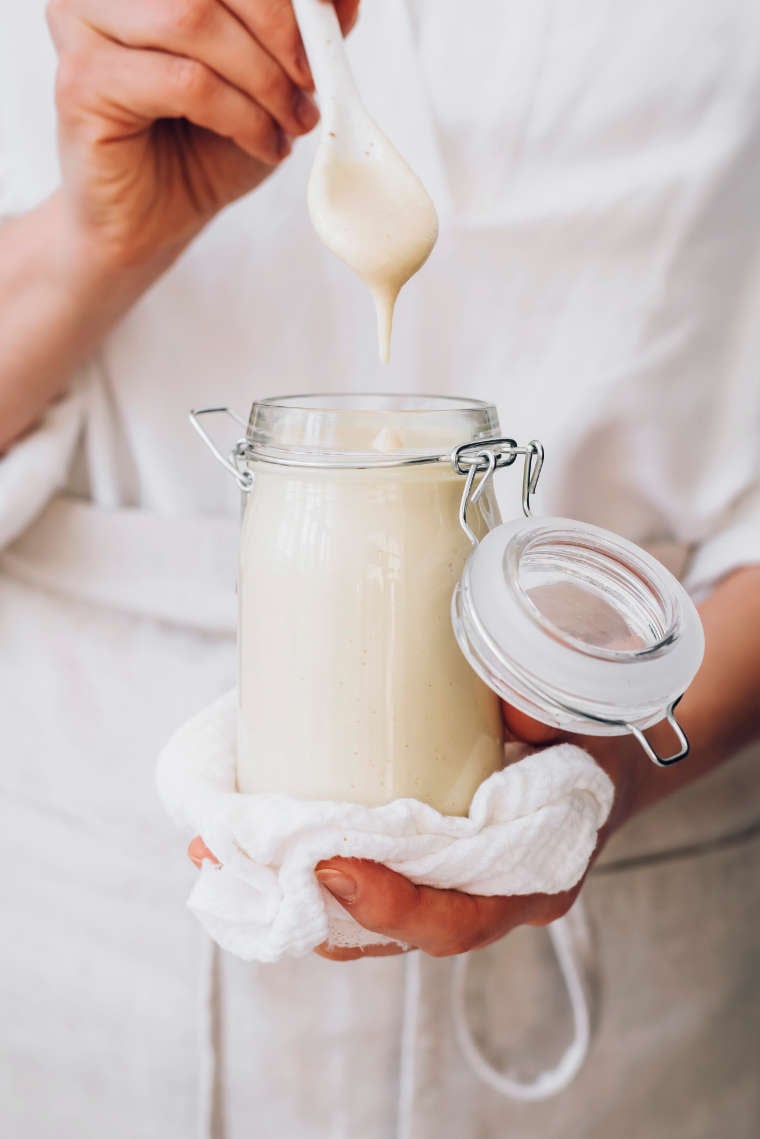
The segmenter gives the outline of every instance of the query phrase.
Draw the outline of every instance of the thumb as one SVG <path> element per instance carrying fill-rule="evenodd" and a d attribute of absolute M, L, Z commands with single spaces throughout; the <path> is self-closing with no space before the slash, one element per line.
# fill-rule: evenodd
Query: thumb
<path fill-rule="evenodd" d="M 203 861 L 208 860 L 213 864 L 219 866 L 219 861 L 205 844 L 200 836 L 196 836 L 190 843 L 187 850 L 188 856 L 197 868 L 200 869 Z"/>
<path fill-rule="evenodd" d="M 525 713 L 502 701 L 502 710 L 503 720 L 507 731 L 513 739 L 537 746 L 544 746 L 562 741 L 565 737 L 561 730 L 551 725 L 545 724 L 529 716 Z"/>

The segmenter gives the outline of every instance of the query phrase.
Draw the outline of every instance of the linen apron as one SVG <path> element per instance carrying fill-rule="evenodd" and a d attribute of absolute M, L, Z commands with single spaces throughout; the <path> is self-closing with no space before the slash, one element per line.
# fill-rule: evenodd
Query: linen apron
<path fill-rule="evenodd" d="M 697 589 L 760 554 L 756 473 L 758 247 L 760 14 L 750 3 L 582 4 L 483 0 L 465 25 L 460 4 L 367 0 L 352 50 L 369 105 L 430 186 L 441 213 L 442 238 L 430 263 L 401 299 L 392 366 L 383 373 L 375 360 L 370 305 L 348 273 L 318 247 L 302 206 L 310 142 L 260 191 L 225 212 L 116 328 L 42 427 L 0 462 L 0 612 L 6 937 L 0 941 L 5 1133 L 35 1139 L 185 1139 L 196 1134 L 223 1139 L 460 1139 L 562 1139 L 754 1138 L 760 1118 L 756 1073 L 759 822 L 755 755 L 746 756 L 632 823 L 613 839 L 583 892 L 593 929 L 596 1030 L 589 1060 L 572 1088 L 546 1104 L 509 1103 L 475 1077 L 458 1050 L 451 1008 L 453 962 L 411 957 L 338 965 L 315 958 L 258 968 L 210 951 L 182 904 L 195 873 L 154 798 L 154 759 L 171 730 L 234 680 L 234 585 L 238 495 L 184 425 L 189 406 L 228 401 L 243 411 L 255 396 L 332 387 L 462 393 L 495 400 L 508 433 L 544 439 L 548 460 L 538 511 L 562 512 L 615 528 L 656 550 Z M 571 1033 L 568 1008 L 545 930 L 525 929 L 471 958 L 464 1006 L 484 1056 L 527 1077 L 556 1060 Z M 22 7 L 0 0 L 1 24 L 17 33 L 0 40 L 0 200 L 9 211 L 30 206 L 55 183 L 50 53 L 37 0 Z M 502 480 L 505 513 L 518 509 L 519 488 Z"/>

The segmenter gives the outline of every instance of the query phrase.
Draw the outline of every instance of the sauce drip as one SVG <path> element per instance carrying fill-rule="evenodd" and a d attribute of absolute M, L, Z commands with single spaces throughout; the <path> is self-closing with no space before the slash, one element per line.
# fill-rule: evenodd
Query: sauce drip
<path fill-rule="evenodd" d="M 389 361 L 394 307 L 401 288 L 423 265 L 433 248 L 438 234 L 438 219 L 433 202 L 417 176 L 387 140 L 383 139 L 364 160 L 345 160 L 337 151 L 332 157 L 329 149 L 322 160 L 316 163 L 309 182 L 308 203 L 313 225 L 324 244 L 362 279 L 369 289 L 375 304 L 380 358 L 385 363 Z"/>

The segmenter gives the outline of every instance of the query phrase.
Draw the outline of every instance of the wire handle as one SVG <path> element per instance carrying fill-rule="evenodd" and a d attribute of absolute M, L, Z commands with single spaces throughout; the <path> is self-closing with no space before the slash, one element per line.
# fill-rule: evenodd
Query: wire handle
<path fill-rule="evenodd" d="M 666 757 L 660 756 L 647 739 L 642 729 L 626 720 L 610 718 L 593 714 L 587 709 L 583 709 L 559 700 L 544 687 L 536 678 L 531 677 L 531 687 L 538 697 L 561 712 L 603 724 L 623 729 L 633 735 L 649 760 L 659 767 L 671 766 L 683 759 L 689 754 L 690 746 L 687 736 L 675 717 L 674 713 L 675 709 L 683 697 L 683 693 L 666 707 L 663 719 L 672 727 L 680 749 L 671 756 Z M 555 720 L 554 723 L 561 727 L 561 722 Z"/>
<path fill-rule="evenodd" d="M 522 488 L 522 510 L 526 518 L 532 517 L 531 497 L 535 494 L 544 460 L 544 447 L 538 440 L 533 440 L 526 446 L 520 446 L 513 438 L 499 438 L 465 444 L 454 449 L 451 456 L 451 462 L 456 472 L 467 476 L 459 508 L 459 523 L 474 548 L 480 543 L 467 520 L 467 511 L 470 504 L 476 505 L 486 489 L 496 470 L 513 464 L 519 455 L 524 457 Z M 482 472 L 482 476 L 476 487 L 475 482 L 478 472 Z"/>
<path fill-rule="evenodd" d="M 200 421 L 201 416 L 216 414 L 225 414 L 232 419 L 246 430 L 247 426 L 242 418 L 226 406 L 219 406 L 189 411 L 189 418 L 192 426 L 217 460 L 224 468 L 232 474 L 243 493 L 247 493 L 251 488 L 253 481 L 253 475 L 249 470 L 240 467 L 239 461 L 246 451 L 247 443 L 245 438 L 238 440 L 231 452 L 229 458 L 224 455 Z"/>
<path fill-rule="evenodd" d="M 679 746 L 678 752 L 668 757 L 660 756 L 649 742 L 641 729 L 629 723 L 625 725 L 635 737 L 649 759 L 656 765 L 660 767 L 667 767 L 680 761 L 689 754 L 690 746 L 687 736 L 675 717 L 674 711 L 682 696 L 669 705 L 664 718 L 672 728 Z"/>

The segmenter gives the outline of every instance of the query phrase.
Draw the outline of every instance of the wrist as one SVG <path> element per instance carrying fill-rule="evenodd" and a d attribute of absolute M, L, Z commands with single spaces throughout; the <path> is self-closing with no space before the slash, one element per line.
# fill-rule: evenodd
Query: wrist
<path fill-rule="evenodd" d="M 81 222 L 62 189 L 58 189 L 39 209 L 44 212 L 43 232 L 47 232 L 48 247 L 53 257 L 53 280 L 70 305 L 80 309 L 84 306 L 104 331 L 119 317 L 170 267 L 188 244 L 188 239 L 155 252 L 142 251 L 137 257 L 124 246 L 107 240 L 103 234 Z"/>
<path fill-rule="evenodd" d="M 74 373 L 112 327 L 172 262 L 181 249 L 165 250 L 159 256 L 133 264 L 119 264 L 108 250 L 77 223 L 61 190 L 30 211 L 8 222 L 0 232 L 0 453 L 8 449 L 38 422 L 47 407 L 65 391 Z"/>

